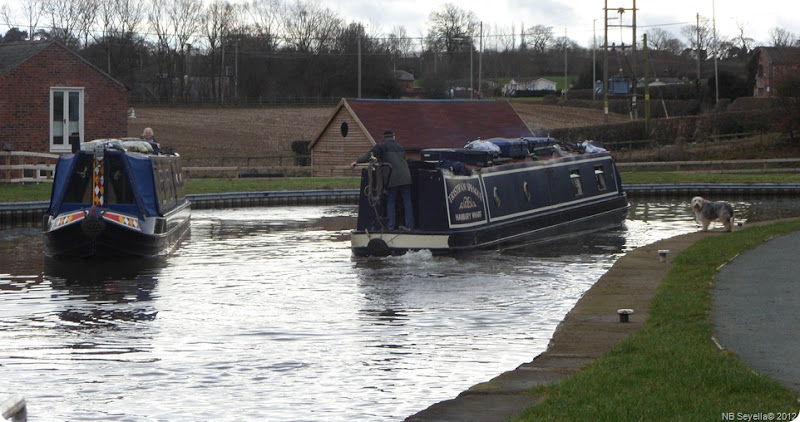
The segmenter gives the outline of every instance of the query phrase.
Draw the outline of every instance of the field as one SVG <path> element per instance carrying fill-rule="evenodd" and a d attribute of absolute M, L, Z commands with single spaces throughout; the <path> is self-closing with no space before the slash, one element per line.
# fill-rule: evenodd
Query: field
<path fill-rule="evenodd" d="M 139 136 L 145 127 L 153 127 L 157 139 L 164 147 L 172 147 L 184 157 L 192 160 L 204 157 L 228 157 L 233 161 L 240 157 L 291 156 L 291 142 L 297 140 L 312 140 L 335 111 L 335 106 L 312 108 L 135 108 L 136 118 L 129 120 L 129 136 Z M 518 114 L 532 130 L 592 125 L 602 123 L 602 113 L 595 110 L 520 102 L 511 102 Z M 628 121 L 628 116 L 612 115 L 609 120 L 613 122 Z"/>
<path fill-rule="evenodd" d="M 335 111 L 335 106 L 324 107 L 287 108 L 136 108 L 136 118 L 129 121 L 129 136 L 139 136 L 144 127 L 152 127 L 161 146 L 171 147 L 185 158 L 189 166 L 238 166 L 247 162 L 256 165 L 277 165 L 277 159 L 268 157 L 283 157 L 282 165 L 292 165 L 291 142 L 297 140 L 312 140 Z M 637 151 L 612 151 L 618 161 L 666 161 L 777 158 L 800 157 L 800 144 L 791 144 L 777 133 L 748 138 L 727 140 L 723 142 L 673 145 Z M 603 117 L 599 110 L 526 102 L 510 102 L 520 116 L 531 130 L 586 126 L 601 124 Z M 609 114 L 609 123 L 619 123 L 629 121 L 628 115 Z M 351 159 L 344 156 L 344 162 Z"/>

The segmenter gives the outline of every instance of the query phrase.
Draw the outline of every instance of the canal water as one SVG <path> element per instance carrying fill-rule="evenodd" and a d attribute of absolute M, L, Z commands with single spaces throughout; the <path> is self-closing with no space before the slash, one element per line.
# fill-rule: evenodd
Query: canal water
<path fill-rule="evenodd" d="M 544 351 L 556 326 L 586 290 L 626 251 L 665 238 L 697 230 L 686 200 L 633 200 L 625 227 L 541 246 L 481 252 L 455 257 L 434 257 L 424 251 L 382 259 L 351 258 L 348 231 L 355 226 L 355 206 L 307 206 L 193 211 L 191 233 L 172 255 L 163 259 L 102 262 L 49 260 L 42 255 L 43 244 L 39 228 L 23 227 L 0 229 L 0 401 L 15 393 L 26 397 L 30 421 L 72 420 L 95 421 L 162 420 L 397 421 L 534 358 Z M 792 200 L 747 200 L 734 203 L 741 217 L 749 221 L 796 216 L 800 211 Z"/>

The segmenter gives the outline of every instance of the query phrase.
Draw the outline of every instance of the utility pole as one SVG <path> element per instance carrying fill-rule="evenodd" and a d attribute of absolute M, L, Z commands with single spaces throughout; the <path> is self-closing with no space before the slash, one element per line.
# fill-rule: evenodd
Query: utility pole
<path fill-rule="evenodd" d="M 699 101 L 700 97 L 700 90 L 701 68 L 701 57 L 700 59 L 701 52 L 700 35 L 699 16 L 699 12 L 696 15 L 696 25 L 697 47 L 697 61 L 696 65 L 697 71 L 696 69 L 697 74 L 696 79 L 696 93 Z"/>
<path fill-rule="evenodd" d="M 608 97 L 608 54 L 607 50 L 608 44 L 608 0 L 605 0 L 604 11 L 604 34 L 603 57 L 604 64 L 603 67 L 603 94 L 604 108 L 603 123 L 608 124 L 608 114 L 609 110 Z"/>
<path fill-rule="evenodd" d="M 649 60 L 648 53 L 647 36 L 646 32 L 643 36 L 644 69 L 644 73 L 643 77 L 644 81 L 644 90 L 645 112 L 645 133 L 649 138 L 650 128 L 650 103 L 649 80 Z"/>
<path fill-rule="evenodd" d="M 715 12 L 715 2 L 716 1 L 712 0 L 712 18 L 714 37 L 714 59 L 715 81 L 715 105 L 719 105 L 719 91 L 718 68 L 718 64 L 717 59 L 719 46 L 718 44 L 716 27 Z"/>
<path fill-rule="evenodd" d="M 482 59 L 483 41 L 483 37 L 482 20 L 480 23 L 480 30 L 481 32 L 479 40 L 479 68 L 478 83 L 478 87 L 479 99 L 483 98 L 481 94 L 482 84 Z"/>
<path fill-rule="evenodd" d="M 567 71 L 568 69 L 567 44 L 567 29 L 565 26 L 564 49 L 564 59 L 565 63 L 564 74 L 564 100 L 567 101 L 567 94 L 569 87 L 568 75 Z"/>

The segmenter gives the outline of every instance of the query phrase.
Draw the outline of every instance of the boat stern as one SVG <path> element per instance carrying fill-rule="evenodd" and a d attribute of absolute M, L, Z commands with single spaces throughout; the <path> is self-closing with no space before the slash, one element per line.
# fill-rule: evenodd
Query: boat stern
<path fill-rule="evenodd" d="M 357 256 L 376 256 L 383 257 L 391 255 L 396 255 L 415 250 L 429 250 L 435 254 L 449 251 L 449 241 L 450 235 L 446 233 L 416 233 L 412 231 L 401 231 L 383 232 L 353 231 L 351 235 L 351 243 L 353 254 Z"/>

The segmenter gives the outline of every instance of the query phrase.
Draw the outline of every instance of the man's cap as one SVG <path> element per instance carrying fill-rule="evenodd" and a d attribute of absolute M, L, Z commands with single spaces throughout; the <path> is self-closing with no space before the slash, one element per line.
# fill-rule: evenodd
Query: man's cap
<path fill-rule="evenodd" d="M 390 139 L 394 138 L 394 132 L 391 130 L 386 130 L 383 134 L 383 139 Z"/>

